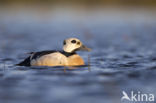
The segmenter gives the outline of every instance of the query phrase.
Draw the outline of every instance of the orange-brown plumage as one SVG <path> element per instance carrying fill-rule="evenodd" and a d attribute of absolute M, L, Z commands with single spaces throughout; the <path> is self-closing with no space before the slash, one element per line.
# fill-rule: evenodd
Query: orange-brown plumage
<path fill-rule="evenodd" d="M 85 65 L 84 60 L 78 55 L 76 54 L 67 58 L 68 64 L 68 65 L 72 66 L 76 66 Z"/>

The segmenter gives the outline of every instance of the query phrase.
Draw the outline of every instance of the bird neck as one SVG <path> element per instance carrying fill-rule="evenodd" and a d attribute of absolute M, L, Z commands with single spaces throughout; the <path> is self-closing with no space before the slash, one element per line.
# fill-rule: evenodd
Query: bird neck
<path fill-rule="evenodd" d="M 74 51 L 75 52 L 70 52 L 62 51 L 62 54 L 66 56 L 67 57 L 71 56 L 77 53 Z"/>

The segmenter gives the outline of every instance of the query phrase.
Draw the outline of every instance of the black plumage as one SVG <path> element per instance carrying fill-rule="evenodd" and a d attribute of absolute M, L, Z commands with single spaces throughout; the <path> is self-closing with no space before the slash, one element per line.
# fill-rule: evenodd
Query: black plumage
<path fill-rule="evenodd" d="M 63 51 L 47 50 L 49 51 L 34 52 L 28 53 L 30 54 L 32 54 L 23 61 L 18 64 L 15 65 L 22 66 L 31 66 L 31 60 L 33 60 L 41 57 L 45 55 L 51 54 L 52 53 L 59 52 L 67 57 L 71 56 L 77 53 L 74 53 L 76 52 L 70 53 Z"/>

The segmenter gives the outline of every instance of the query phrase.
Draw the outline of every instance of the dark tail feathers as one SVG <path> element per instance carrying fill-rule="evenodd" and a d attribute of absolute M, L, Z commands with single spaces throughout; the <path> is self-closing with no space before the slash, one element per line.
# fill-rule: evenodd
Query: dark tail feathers
<path fill-rule="evenodd" d="M 30 62 L 30 57 L 27 58 L 23 61 L 18 64 L 15 65 L 19 66 L 32 66 L 30 64 L 31 60 Z"/>

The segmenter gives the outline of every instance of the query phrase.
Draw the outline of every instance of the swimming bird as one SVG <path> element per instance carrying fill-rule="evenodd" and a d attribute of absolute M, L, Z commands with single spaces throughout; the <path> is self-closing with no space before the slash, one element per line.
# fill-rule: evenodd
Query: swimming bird
<path fill-rule="evenodd" d="M 79 56 L 76 52 L 81 50 L 85 51 L 89 51 L 92 50 L 84 45 L 83 44 L 79 39 L 75 38 L 69 38 L 63 41 L 63 50 L 61 51 L 56 51 L 52 50 L 36 52 L 31 52 L 29 57 L 28 57 L 23 61 L 16 65 L 21 66 L 78 66 L 85 65 L 84 61 L 81 56 Z"/>

